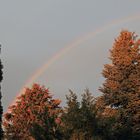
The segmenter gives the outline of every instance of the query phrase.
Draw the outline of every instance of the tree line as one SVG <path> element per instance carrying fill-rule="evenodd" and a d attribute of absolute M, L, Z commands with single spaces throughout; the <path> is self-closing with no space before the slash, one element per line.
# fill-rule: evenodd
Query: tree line
<path fill-rule="evenodd" d="M 54 99 L 49 89 L 42 86 L 38 84 L 33 84 L 31 88 L 26 88 L 25 92 L 17 98 L 16 103 L 10 106 L 8 112 L 3 115 L 3 122 L 2 119 L 2 112 L 1 101 L 0 104 L 0 121 L 1 125 L 0 130 L 1 138 L 8 140 L 139 140 L 140 138 L 140 40 L 134 32 L 124 30 L 120 32 L 120 34 L 115 40 L 112 49 L 110 49 L 110 55 L 109 59 L 111 60 L 110 64 L 106 64 L 103 69 L 102 74 L 105 79 L 104 83 L 99 87 L 99 91 L 103 94 L 101 96 L 95 98 L 89 89 L 85 89 L 81 95 L 81 101 L 77 97 L 77 93 L 71 90 L 69 92 L 66 96 L 66 103 L 65 107 L 61 107 L 59 99 Z M 2 66 L 0 62 L 0 82 L 2 79 Z"/>

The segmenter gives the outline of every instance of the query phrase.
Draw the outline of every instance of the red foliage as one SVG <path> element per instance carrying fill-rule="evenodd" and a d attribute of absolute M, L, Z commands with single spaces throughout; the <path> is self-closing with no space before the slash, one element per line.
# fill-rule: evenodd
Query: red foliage
<path fill-rule="evenodd" d="M 36 84 L 34 84 L 31 89 L 27 88 L 24 94 L 23 94 L 17 98 L 16 104 L 9 107 L 9 112 L 4 115 L 4 121 L 3 125 L 5 128 L 7 135 L 12 133 L 12 135 L 16 137 L 21 136 L 27 139 L 30 135 L 30 131 L 29 131 L 33 124 L 37 124 L 41 126 L 45 126 L 47 124 L 45 124 L 48 118 L 50 118 L 52 119 L 54 124 L 53 127 L 60 123 L 58 116 L 61 111 L 59 105 L 61 101 L 57 99 L 52 99 L 52 95 L 50 94 L 49 89 L 47 89 L 43 86 L 41 87 L 40 85 Z"/>

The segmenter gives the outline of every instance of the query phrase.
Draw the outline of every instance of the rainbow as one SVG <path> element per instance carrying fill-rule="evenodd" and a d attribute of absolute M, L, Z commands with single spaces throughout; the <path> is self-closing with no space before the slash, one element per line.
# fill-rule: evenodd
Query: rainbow
<path fill-rule="evenodd" d="M 29 86 L 31 84 L 47 70 L 51 65 L 61 57 L 72 49 L 76 47 L 85 42 L 91 38 L 92 38 L 108 29 L 114 26 L 119 24 L 128 22 L 140 19 L 140 15 L 139 13 L 134 15 L 133 15 L 125 17 L 126 18 L 122 18 L 115 20 L 114 20 L 108 23 L 103 26 L 96 29 L 95 31 L 91 32 L 88 33 L 76 39 L 66 46 L 59 51 L 47 61 L 48 62 L 44 64 L 36 71 L 34 73 L 26 82 L 25 84 L 21 89 L 18 95 L 18 96 L 23 93 L 24 93 L 25 89 L 25 87 Z M 16 100 L 17 99 L 15 99 L 12 104 L 14 104 Z"/>

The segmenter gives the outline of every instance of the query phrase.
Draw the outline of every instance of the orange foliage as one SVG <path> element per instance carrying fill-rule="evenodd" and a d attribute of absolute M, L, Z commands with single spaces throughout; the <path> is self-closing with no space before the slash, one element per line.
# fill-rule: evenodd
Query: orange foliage
<path fill-rule="evenodd" d="M 137 39 L 135 33 L 134 33 L 127 31 L 122 31 L 119 36 L 115 41 L 115 42 L 111 51 L 110 50 L 111 54 L 110 60 L 111 58 L 112 63 L 104 66 L 103 75 L 106 79 L 105 78 L 105 82 L 103 85 L 100 89 L 101 92 L 103 92 L 103 96 L 102 98 L 104 101 L 103 105 L 105 106 L 102 110 L 103 114 L 101 115 L 106 116 L 110 116 L 110 114 L 114 114 L 118 111 L 120 115 L 118 118 L 120 119 L 118 122 L 120 121 L 120 124 L 131 124 L 132 129 L 140 133 L 140 103 L 140 39 Z M 112 108 L 106 108 L 106 106 L 110 106 Z M 103 100 L 99 99 L 100 103 Z M 121 121 L 124 120 L 124 122 Z"/>
<path fill-rule="evenodd" d="M 18 137 L 22 136 L 23 139 L 29 139 L 27 138 L 31 137 L 30 130 L 31 129 L 33 124 L 37 124 L 43 127 L 46 127 L 46 120 L 47 122 L 49 117 L 50 118 L 54 120 L 53 123 L 54 123 L 53 127 L 55 127 L 60 121 L 58 122 L 59 119 L 58 116 L 61 111 L 59 105 L 61 101 L 57 99 L 52 99 L 52 95 L 50 94 L 48 89 L 44 89 L 46 88 L 37 84 L 34 84 L 31 89 L 27 88 L 24 94 L 23 94 L 17 98 L 16 104 L 9 107 L 9 112 L 4 115 L 4 121 L 3 125 L 5 128 L 7 135 L 11 135 L 11 133 L 14 137 Z"/>

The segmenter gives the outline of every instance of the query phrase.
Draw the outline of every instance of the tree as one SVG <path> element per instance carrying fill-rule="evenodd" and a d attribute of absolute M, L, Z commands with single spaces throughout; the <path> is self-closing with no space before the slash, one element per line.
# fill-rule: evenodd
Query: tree
<path fill-rule="evenodd" d="M 119 111 L 106 105 L 105 101 L 103 96 L 101 96 L 97 98 L 95 107 L 96 113 L 96 123 L 97 121 L 96 127 L 97 125 L 96 130 L 96 134 L 99 138 L 100 137 L 101 140 L 111 140 L 115 138 L 112 135 L 113 131 L 112 129 L 113 125 L 116 121 L 116 117 L 118 112 Z"/>
<path fill-rule="evenodd" d="M 122 31 L 119 36 L 115 41 L 113 48 L 110 52 L 111 54 L 110 59 L 112 63 L 111 64 L 107 64 L 104 66 L 103 75 L 106 79 L 103 85 L 100 89 L 101 92 L 103 92 L 103 99 L 105 103 L 105 106 L 107 106 L 113 110 L 117 110 L 116 121 L 111 128 L 114 136 L 114 139 L 118 140 L 119 139 L 140 139 L 140 86 L 140 41 L 134 33 L 127 31 Z"/>
<path fill-rule="evenodd" d="M 83 135 L 83 140 L 91 140 L 95 139 L 96 133 L 96 129 L 97 127 L 95 115 L 96 115 L 95 106 L 95 102 L 96 100 L 94 96 L 90 93 L 89 89 L 86 89 L 84 93 L 82 95 L 81 105 L 80 112 L 80 118 L 81 128 L 80 129 Z"/>
<path fill-rule="evenodd" d="M 65 107 L 62 117 L 63 123 L 63 131 L 65 135 L 65 139 L 70 140 L 91 140 L 95 139 L 96 131 L 95 127 L 96 129 L 95 111 L 95 99 L 89 91 L 87 88 L 84 93 L 82 95 L 82 100 L 79 102 L 77 99 L 77 95 L 70 90 L 70 94 L 68 95 L 67 96 L 67 107 Z"/>
<path fill-rule="evenodd" d="M 44 87 L 37 84 L 34 84 L 31 89 L 26 87 L 26 91 L 22 95 L 18 97 L 15 104 L 9 107 L 9 112 L 7 112 L 4 116 L 4 121 L 3 123 L 5 131 L 5 135 L 10 139 L 19 140 L 31 139 L 40 140 L 58 140 L 59 138 L 59 129 L 58 129 L 61 122 L 59 116 L 61 112 L 61 108 L 59 106 L 60 102 L 61 101 L 57 99 L 53 99 L 51 94 L 50 94 L 49 90 Z"/>
<path fill-rule="evenodd" d="M 0 138 L 4 137 L 3 136 L 2 123 L 2 119 L 3 109 L 1 100 L 2 96 L 1 91 L 0 92 Z M 2 74 L 3 76 L 3 74 L 2 70 L 3 66 L 1 62 L 1 59 L 0 62 L 0 82 L 1 82 L 3 78 Z M 1 52 L 1 47 L 0 50 Z M 0 88 L 1 90 L 1 86 Z"/>
<path fill-rule="evenodd" d="M 77 99 L 77 95 L 71 90 L 69 90 L 70 94 L 68 95 L 66 95 L 67 103 L 67 107 L 64 108 L 62 116 L 63 127 L 62 128 L 64 136 L 64 139 L 71 139 L 71 137 L 74 137 L 72 136 L 78 133 L 74 132 L 78 130 L 76 129 L 80 127 L 79 125 L 79 121 L 78 117 L 79 119 L 80 107 L 79 109 L 80 105 L 80 104 Z"/>

